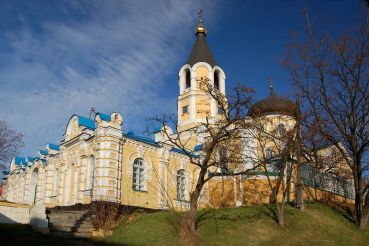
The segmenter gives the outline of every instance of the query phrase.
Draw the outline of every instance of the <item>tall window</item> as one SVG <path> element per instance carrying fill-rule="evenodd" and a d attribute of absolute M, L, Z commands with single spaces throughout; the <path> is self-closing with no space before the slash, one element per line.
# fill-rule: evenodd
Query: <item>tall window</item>
<path fill-rule="evenodd" d="M 136 158 L 133 164 L 133 179 L 132 188 L 135 190 L 139 190 L 143 191 L 145 189 L 144 182 L 144 173 L 145 169 L 144 167 L 144 163 L 143 159 L 138 158 L 137 160 Z"/>
<path fill-rule="evenodd" d="M 94 172 L 95 168 L 95 158 L 92 154 L 89 159 L 88 168 L 88 177 L 87 188 L 88 190 L 93 189 Z"/>
<path fill-rule="evenodd" d="M 219 73 L 220 72 L 216 71 L 214 73 L 214 88 L 218 90 L 219 90 L 220 86 L 219 88 Z"/>
<path fill-rule="evenodd" d="M 183 107 L 182 108 L 182 114 L 184 114 L 188 113 L 188 105 Z"/>
<path fill-rule="evenodd" d="M 280 124 L 276 127 L 277 131 L 277 134 L 281 137 L 285 135 L 287 131 L 285 125 L 281 123 L 282 124 Z"/>
<path fill-rule="evenodd" d="M 182 201 L 186 199 L 185 194 L 185 181 L 186 183 L 185 176 L 185 171 L 182 169 L 177 171 L 177 199 Z"/>
<path fill-rule="evenodd" d="M 229 153 L 225 147 L 220 147 L 217 153 L 216 158 L 217 163 L 218 161 L 218 165 L 217 172 L 219 173 L 226 174 L 229 172 L 228 167 L 229 157 Z"/>
<path fill-rule="evenodd" d="M 273 150 L 271 148 L 267 147 L 265 150 L 265 157 L 268 159 L 272 158 L 274 155 Z"/>
<path fill-rule="evenodd" d="M 186 78 L 186 89 L 191 87 L 191 73 L 189 69 L 187 69 L 185 70 Z"/>

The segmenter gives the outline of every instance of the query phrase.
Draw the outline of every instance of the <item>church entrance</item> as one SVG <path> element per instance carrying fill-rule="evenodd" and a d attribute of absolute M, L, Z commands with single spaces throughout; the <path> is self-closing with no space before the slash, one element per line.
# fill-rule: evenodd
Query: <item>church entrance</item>
<path fill-rule="evenodd" d="M 37 190 L 38 172 L 38 168 L 35 168 L 32 173 L 31 176 L 30 184 L 29 189 L 29 203 L 32 205 L 36 203 L 37 194 Z"/>

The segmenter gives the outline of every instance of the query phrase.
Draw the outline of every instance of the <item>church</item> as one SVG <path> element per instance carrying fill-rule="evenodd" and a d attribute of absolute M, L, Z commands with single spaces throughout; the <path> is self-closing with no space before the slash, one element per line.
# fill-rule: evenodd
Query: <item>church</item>
<path fill-rule="evenodd" d="M 123 116 L 117 112 L 107 114 L 99 111 L 92 119 L 75 114 L 71 116 L 67 123 L 65 132 L 59 144 L 49 143 L 39 150 L 37 156 L 14 157 L 10 165 L 10 170 L 7 174 L 4 190 L 6 200 L 13 203 L 35 205 L 39 204 L 49 208 L 60 206 L 71 206 L 77 204 L 89 204 L 93 201 L 109 201 L 129 206 L 153 209 L 167 209 L 170 205 L 177 209 L 188 208 L 190 195 L 196 181 L 196 166 L 190 164 L 188 156 L 173 145 L 160 143 L 163 137 L 159 129 L 154 135 L 153 139 L 137 135 L 132 132 L 126 132 Z M 200 91 L 197 82 L 200 78 L 207 78 L 211 85 L 222 94 L 226 96 L 226 75 L 215 59 L 206 42 L 207 31 L 201 19 L 195 30 L 195 41 L 187 62 L 179 70 L 179 91 L 177 107 L 178 123 L 181 130 L 195 127 L 203 120 L 200 111 L 206 109 L 215 119 L 219 109 L 215 102 L 205 93 Z M 199 200 L 202 207 L 216 207 L 225 202 L 232 207 L 266 201 L 268 196 L 257 182 L 267 179 L 262 172 L 257 172 L 250 176 L 216 176 L 205 187 Z M 249 115 L 257 111 L 261 117 L 271 119 L 274 125 L 289 127 L 295 125 L 295 118 L 290 112 L 291 107 L 296 107 L 295 103 L 283 97 L 277 96 L 271 87 L 270 96 L 251 105 Z M 261 158 L 265 153 L 269 155 L 271 150 L 258 145 L 257 140 L 242 144 L 243 148 L 254 149 L 257 158 Z M 199 136 L 189 140 L 189 149 L 200 152 L 204 139 Z M 293 180 L 290 194 L 294 193 L 295 185 Z M 222 182 L 226 182 L 226 188 L 218 186 Z"/>

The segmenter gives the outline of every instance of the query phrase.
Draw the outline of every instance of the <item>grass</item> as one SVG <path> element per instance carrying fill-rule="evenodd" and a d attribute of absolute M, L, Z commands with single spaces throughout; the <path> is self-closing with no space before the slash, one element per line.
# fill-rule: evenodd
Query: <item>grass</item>
<path fill-rule="evenodd" d="M 292 207 L 286 206 L 285 228 L 281 228 L 273 219 L 270 209 L 262 205 L 235 209 L 205 210 L 198 212 L 201 218 L 198 226 L 201 236 L 201 245 L 301 245 L 369 245 L 369 228 L 365 230 L 360 230 L 343 215 L 319 203 L 308 203 L 304 212 L 300 212 Z M 141 214 L 128 224 L 122 223 L 115 228 L 113 235 L 99 240 L 63 240 L 34 233 L 27 228 L 12 228 L 0 226 L 0 242 L 4 245 L 21 245 L 22 241 L 26 245 L 130 245 L 134 246 L 143 245 L 181 245 L 171 224 L 170 212 L 161 212 Z"/>

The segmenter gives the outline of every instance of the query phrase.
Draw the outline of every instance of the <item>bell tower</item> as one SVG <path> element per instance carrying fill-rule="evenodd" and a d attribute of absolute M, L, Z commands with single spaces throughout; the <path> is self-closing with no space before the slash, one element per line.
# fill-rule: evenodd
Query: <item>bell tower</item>
<path fill-rule="evenodd" d="M 205 80 L 212 85 L 214 89 L 218 90 L 225 96 L 225 73 L 217 64 L 206 42 L 207 30 L 203 23 L 201 15 L 195 31 L 195 35 L 196 39 L 194 43 L 186 64 L 182 66 L 179 72 L 179 93 L 177 106 L 178 114 L 178 122 L 180 130 L 185 130 L 197 126 L 207 118 L 213 118 L 215 119 L 218 113 L 218 107 L 215 100 L 207 93 L 199 87 L 201 81 Z"/>

